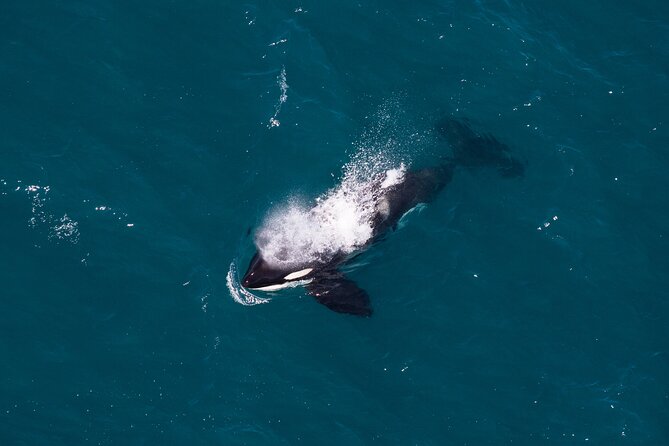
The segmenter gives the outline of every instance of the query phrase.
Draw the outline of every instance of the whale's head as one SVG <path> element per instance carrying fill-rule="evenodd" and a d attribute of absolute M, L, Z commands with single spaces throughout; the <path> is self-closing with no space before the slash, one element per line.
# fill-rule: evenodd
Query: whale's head
<path fill-rule="evenodd" d="M 242 280 L 242 285 L 247 288 L 268 291 L 272 291 L 295 285 L 295 282 L 311 279 L 314 268 L 306 265 L 289 268 L 272 265 L 265 260 L 258 251 L 252 259 L 247 270 Z"/>

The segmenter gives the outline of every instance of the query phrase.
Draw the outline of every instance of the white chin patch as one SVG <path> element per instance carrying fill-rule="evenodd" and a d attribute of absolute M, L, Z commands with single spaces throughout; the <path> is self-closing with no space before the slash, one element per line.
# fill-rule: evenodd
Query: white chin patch
<path fill-rule="evenodd" d="M 273 285 L 262 287 L 256 288 L 252 288 L 256 290 L 267 291 L 274 291 L 289 287 L 291 285 L 288 283 L 285 283 L 281 284 Z"/>
<path fill-rule="evenodd" d="M 282 283 L 282 284 L 271 285 L 263 287 L 255 288 L 250 288 L 252 289 L 262 291 L 275 291 L 287 288 L 293 288 L 305 285 L 311 282 L 314 279 L 310 279 L 306 280 L 296 281 Z"/>
<path fill-rule="evenodd" d="M 284 280 L 292 280 L 300 278 L 305 276 L 310 273 L 313 269 L 314 268 L 307 268 L 302 270 L 301 270 L 291 273 L 284 277 Z"/>

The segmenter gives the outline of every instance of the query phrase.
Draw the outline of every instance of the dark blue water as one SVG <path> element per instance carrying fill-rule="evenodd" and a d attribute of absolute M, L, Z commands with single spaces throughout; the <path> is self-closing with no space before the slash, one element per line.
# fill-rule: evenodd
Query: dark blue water
<path fill-rule="evenodd" d="M 0 6 L 0 439 L 2 445 L 416 444 L 420 445 L 669 444 L 669 106 L 669 8 L 666 2 L 578 1 L 548 2 L 485 1 L 363 2 L 70 1 L 48 2 L 4 0 Z M 295 194 L 313 198 L 336 183 L 344 163 L 368 140 L 382 148 L 387 134 L 401 142 L 428 131 L 444 115 L 468 117 L 476 128 L 493 134 L 527 162 L 525 177 L 507 181 L 489 171 L 460 171 L 436 201 L 367 255 L 367 264 L 350 274 L 371 296 L 375 313 L 369 320 L 330 312 L 298 288 L 275 294 L 267 304 L 244 307 L 233 299 L 225 281 L 232 261 L 245 265 L 255 248 L 246 230 L 259 224 L 270 207 Z M 425 159 L 440 152 L 439 144 L 427 141 L 415 149 Z"/>

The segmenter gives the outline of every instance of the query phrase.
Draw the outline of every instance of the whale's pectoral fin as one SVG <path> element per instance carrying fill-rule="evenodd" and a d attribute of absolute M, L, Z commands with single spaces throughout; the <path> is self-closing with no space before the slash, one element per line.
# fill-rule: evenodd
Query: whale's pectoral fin
<path fill-rule="evenodd" d="M 317 277 L 310 283 L 306 286 L 308 293 L 312 296 L 320 303 L 332 310 L 336 312 L 368 317 L 372 315 L 372 310 L 369 297 L 365 291 L 358 287 L 356 283 L 346 278 L 340 274 L 329 276 Z"/>

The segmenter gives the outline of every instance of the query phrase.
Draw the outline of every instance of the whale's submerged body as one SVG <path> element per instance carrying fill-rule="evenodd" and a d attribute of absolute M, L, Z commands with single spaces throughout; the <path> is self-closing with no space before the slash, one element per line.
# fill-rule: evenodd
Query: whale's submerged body
<path fill-rule="evenodd" d="M 308 209 L 292 206 L 269 218 L 256 234 L 257 250 L 241 282 L 245 288 L 268 291 L 304 284 L 308 293 L 320 303 L 337 312 L 370 317 L 372 310 L 368 294 L 340 272 L 340 267 L 396 227 L 403 216 L 420 204 L 430 202 L 451 180 L 457 167 L 469 168 L 493 167 L 504 177 L 517 177 L 523 175 L 524 165 L 510 154 L 509 148 L 491 136 L 474 132 L 466 120 L 449 118 L 441 121 L 437 126 L 438 133 L 450 145 L 452 154 L 436 166 L 415 170 L 407 170 L 403 165 L 362 178 L 345 178 L 340 186 L 316 200 L 316 205 Z"/>

